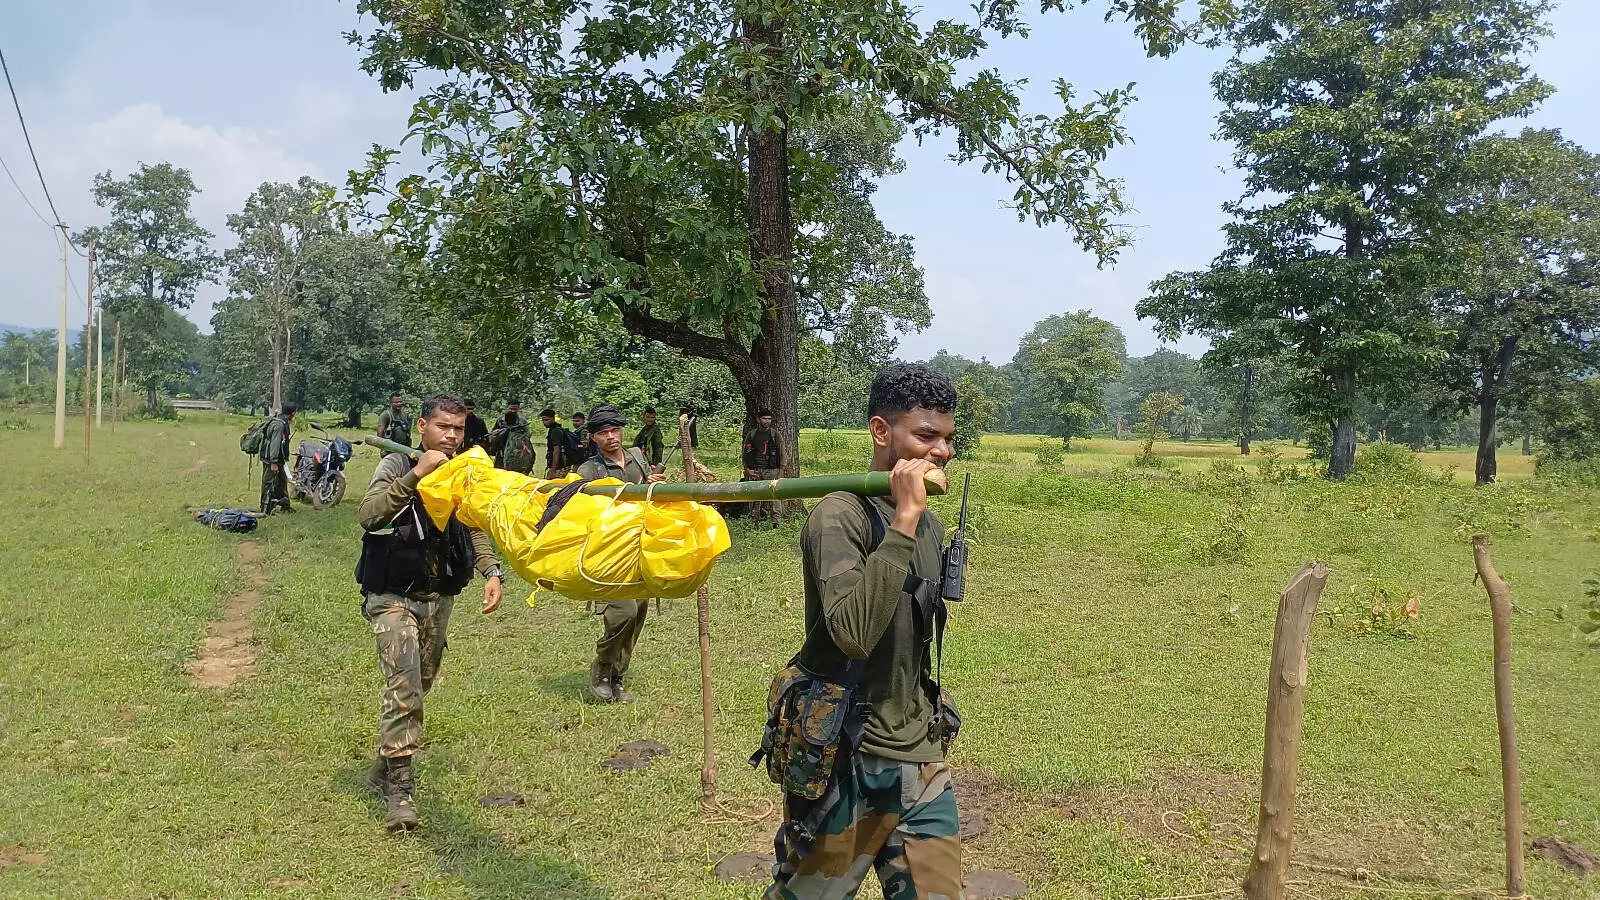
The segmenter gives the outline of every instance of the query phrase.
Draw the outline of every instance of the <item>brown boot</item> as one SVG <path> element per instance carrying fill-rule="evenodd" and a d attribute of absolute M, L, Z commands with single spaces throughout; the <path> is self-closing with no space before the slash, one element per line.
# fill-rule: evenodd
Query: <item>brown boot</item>
<path fill-rule="evenodd" d="M 387 769 L 387 812 L 384 825 L 389 832 L 406 831 L 416 828 L 420 821 L 414 800 L 414 776 L 410 757 L 396 757 L 388 760 Z"/>
<path fill-rule="evenodd" d="M 591 666 L 589 685 L 589 690 L 592 696 L 600 702 L 605 703 L 615 702 L 617 698 L 613 689 L 611 672 L 609 667 L 597 659 Z"/>
<path fill-rule="evenodd" d="M 365 777 L 364 784 L 365 788 L 380 797 L 387 797 L 388 776 L 387 759 L 379 755 L 369 769 Z"/>

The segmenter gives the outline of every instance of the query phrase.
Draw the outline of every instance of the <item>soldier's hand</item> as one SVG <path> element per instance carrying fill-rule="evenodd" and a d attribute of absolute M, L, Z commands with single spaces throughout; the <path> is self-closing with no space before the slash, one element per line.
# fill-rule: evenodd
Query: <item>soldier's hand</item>
<path fill-rule="evenodd" d="M 927 472 L 938 467 L 926 459 L 899 460 L 890 474 L 891 497 L 896 509 L 895 519 L 892 527 L 909 537 L 915 538 L 918 524 L 927 507 L 927 492 L 924 477 Z"/>
<path fill-rule="evenodd" d="M 647 476 L 647 484 L 659 484 L 667 482 L 667 477 L 663 474 L 658 472 L 653 472 Z"/>
<path fill-rule="evenodd" d="M 277 463 L 271 463 L 270 466 L 271 471 L 275 473 L 279 472 L 281 468 L 281 465 Z"/>
<path fill-rule="evenodd" d="M 487 614 L 494 612 L 501 603 L 503 590 L 502 579 L 498 577 L 493 577 L 486 580 L 483 592 L 484 596 L 482 613 Z"/>
<path fill-rule="evenodd" d="M 416 463 L 415 470 L 419 478 L 429 474 L 448 461 L 449 457 L 445 453 L 435 450 L 427 450 Z"/>

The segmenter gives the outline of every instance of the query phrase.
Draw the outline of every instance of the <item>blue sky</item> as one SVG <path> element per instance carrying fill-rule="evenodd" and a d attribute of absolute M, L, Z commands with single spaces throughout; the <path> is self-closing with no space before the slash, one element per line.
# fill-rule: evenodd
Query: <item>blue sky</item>
<path fill-rule="evenodd" d="M 202 190 L 195 212 L 226 247 L 225 219 L 260 182 L 309 175 L 339 184 L 372 143 L 394 144 L 403 133 L 409 105 L 404 97 L 383 95 L 357 67 L 357 57 L 340 36 L 356 22 L 352 0 L 89 0 L 77 3 L 16 1 L 0 5 L 0 37 L 58 208 L 73 229 L 99 221 L 88 188 L 93 173 L 107 169 L 123 175 L 140 161 L 168 160 L 191 169 Z M 1132 311 L 1149 282 L 1174 270 L 1202 267 L 1220 250 L 1220 204 L 1238 195 L 1238 177 L 1227 170 L 1228 148 L 1212 140 L 1217 109 L 1208 84 L 1223 55 L 1189 47 L 1170 60 L 1148 60 L 1127 26 L 1103 23 L 1093 2 L 1087 10 L 1038 19 L 1031 38 L 997 45 L 984 60 L 1010 77 L 1028 77 L 1030 106 L 1049 113 L 1053 78 L 1066 77 L 1081 94 L 1136 82 L 1138 99 L 1127 119 L 1134 143 L 1115 151 L 1107 168 L 1127 181 L 1137 239 L 1114 266 L 1101 271 L 1061 230 L 1037 229 L 1000 205 L 1011 192 L 999 176 L 947 162 L 950 147 L 939 139 L 903 148 L 908 170 L 882 184 L 877 204 L 888 227 L 914 236 L 935 313 L 932 328 L 902 340 L 901 356 L 918 359 L 940 349 L 1005 362 L 1033 322 L 1049 314 L 1087 308 L 1124 328 L 1132 354 L 1149 353 L 1159 342 Z M 1573 140 L 1600 150 L 1600 83 L 1592 49 L 1600 43 L 1600 2 L 1565 0 L 1552 19 L 1556 32 L 1532 60 L 1535 70 L 1559 89 L 1531 124 L 1561 128 Z M 0 323 L 53 328 L 60 296 L 57 244 L 7 181 L 0 184 Z M 0 109 L 0 153 L 40 211 L 46 211 L 13 115 Z M 205 328 L 221 286 L 210 286 L 190 315 Z M 962 13 L 964 3 L 928 3 L 927 17 Z M 82 323 L 82 303 L 73 296 L 71 323 Z M 1194 353 L 1204 347 L 1190 339 L 1182 347 Z"/>

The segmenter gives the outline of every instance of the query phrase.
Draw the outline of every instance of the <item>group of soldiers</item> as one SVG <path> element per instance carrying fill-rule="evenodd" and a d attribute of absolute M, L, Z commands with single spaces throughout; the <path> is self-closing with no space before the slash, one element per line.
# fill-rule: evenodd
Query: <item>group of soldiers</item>
<path fill-rule="evenodd" d="M 763 754 L 832 761 L 826 772 L 812 773 L 826 790 L 800 793 L 784 779 L 786 820 L 774 839 L 777 858 L 766 897 L 787 900 L 853 897 L 869 869 L 875 870 L 887 897 L 959 898 L 962 884 L 955 795 L 946 758 L 955 708 L 932 676 L 929 649 L 936 626 L 942 645 L 943 609 L 935 622 L 924 611 L 939 576 L 944 526 L 928 510 L 924 475 L 953 456 L 955 390 L 947 378 L 923 367 L 898 365 L 877 374 L 867 408 L 874 469 L 890 472 L 891 497 L 870 500 L 847 493 L 829 494 L 811 509 L 800 536 L 805 602 L 805 631 L 791 636 L 799 650 L 774 691 Z M 424 400 L 419 417 L 405 422 L 407 443 L 414 423 L 423 453 L 414 461 L 402 454 L 387 454 L 380 463 L 358 511 L 364 540 L 357 574 L 383 677 L 377 754 L 367 783 L 386 800 L 385 827 L 397 832 L 418 826 L 413 760 L 421 745 L 423 699 L 438 677 L 455 597 L 477 574 L 484 578 L 482 612 L 492 613 L 501 603 L 503 575 L 491 541 L 452 518 L 442 530 L 421 510 L 418 481 L 469 445 L 494 446 L 497 463 L 507 462 L 506 446 L 527 428 L 514 401 L 491 429 L 478 420 L 472 403 L 438 394 Z M 547 473 L 639 483 L 663 481 L 663 439 L 652 409 L 630 446 L 623 441 L 627 418 L 611 404 L 599 404 L 585 419 L 573 417 L 587 455 L 577 460 L 551 409 L 540 414 L 547 429 Z M 623 681 L 645 620 L 646 600 L 598 604 L 605 626 L 590 673 L 590 693 L 603 703 L 631 700 Z M 806 728 L 790 728 L 781 708 L 797 684 L 810 696 L 836 696 L 842 725 L 828 738 L 838 753 L 817 753 L 825 748 L 784 743 L 815 739 Z M 763 410 L 744 437 L 744 478 L 776 478 L 783 464 L 782 443 L 768 411 Z M 382 423 L 394 435 L 405 416 L 397 395 Z M 517 448 L 508 458 L 519 466 L 529 453 Z M 752 515 L 776 518 L 775 511 L 757 508 Z"/>

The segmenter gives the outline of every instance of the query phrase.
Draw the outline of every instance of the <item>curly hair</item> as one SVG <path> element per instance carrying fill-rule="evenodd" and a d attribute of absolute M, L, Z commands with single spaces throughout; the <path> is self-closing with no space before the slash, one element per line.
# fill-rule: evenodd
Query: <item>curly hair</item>
<path fill-rule="evenodd" d="M 896 364 L 880 370 L 872 381 L 869 394 L 868 418 L 879 417 L 890 419 L 919 408 L 945 413 L 953 412 L 957 402 L 957 392 L 948 377 L 919 364 Z"/>

